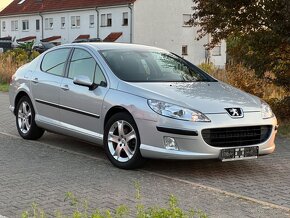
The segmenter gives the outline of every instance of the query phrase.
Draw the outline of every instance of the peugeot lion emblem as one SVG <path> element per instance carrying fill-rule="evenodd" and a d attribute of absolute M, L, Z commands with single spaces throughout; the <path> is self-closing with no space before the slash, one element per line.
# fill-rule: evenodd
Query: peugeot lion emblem
<path fill-rule="evenodd" d="M 243 110 L 240 108 L 225 108 L 225 109 L 229 115 L 233 118 L 242 118 L 244 117 Z"/>

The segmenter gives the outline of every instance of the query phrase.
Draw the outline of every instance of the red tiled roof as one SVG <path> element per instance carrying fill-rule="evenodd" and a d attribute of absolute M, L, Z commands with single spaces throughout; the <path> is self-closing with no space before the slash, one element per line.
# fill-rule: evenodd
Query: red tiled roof
<path fill-rule="evenodd" d="M 90 37 L 90 35 L 79 35 L 75 40 L 85 39 L 89 39 Z"/>
<path fill-rule="evenodd" d="M 23 38 L 17 39 L 17 42 L 25 42 L 30 41 L 36 39 L 36 36 L 27 36 L 29 37 L 25 37 Z"/>
<path fill-rule="evenodd" d="M 103 41 L 106 42 L 115 42 L 117 39 L 121 37 L 123 33 L 121 32 L 114 32 L 110 33 Z"/>
<path fill-rule="evenodd" d="M 49 42 L 54 41 L 58 39 L 61 39 L 61 36 L 53 36 L 51 37 L 50 37 L 40 40 L 42 42 Z"/>
<path fill-rule="evenodd" d="M 42 12 L 46 12 L 57 11 L 88 8 L 93 8 L 103 6 L 119 5 L 133 3 L 137 0 L 36 0 L 26 0 L 21 4 L 17 4 L 22 0 L 15 0 L 10 4 L 5 8 L 5 9 L 0 12 L 0 16 L 14 15 L 21 14 L 30 14 Z"/>

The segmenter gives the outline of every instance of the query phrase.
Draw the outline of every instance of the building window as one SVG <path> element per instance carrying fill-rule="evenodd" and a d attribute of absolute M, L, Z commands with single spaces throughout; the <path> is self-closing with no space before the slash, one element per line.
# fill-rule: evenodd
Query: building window
<path fill-rule="evenodd" d="M 112 14 L 102 14 L 101 17 L 101 26 L 104 27 L 108 26 L 112 26 Z"/>
<path fill-rule="evenodd" d="M 95 23 L 94 19 L 94 15 L 90 15 L 89 17 L 90 27 L 93 28 Z"/>
<path fill-rule="evenodd" d="M 36 21 L 36 31 L 39 31 L 40 29 L 40 20 L 38 18 Z"/>
<path fill-rule="evenodd" d="M 78 27 L 79 29 L 80 25 L 80 16 L 76 16 L 76 27 Z"/>
<path fill-rule="evenodd" d="M 182 48 L 182 54 L 183 56 L 188 55 L 188 46 L 187 45 L 183 45 Z"/>
<path fill-rule="evenodd" d="M 71 16 L 71 28 L 80 28 L 80 16 Z"/>
<path fill-rule="evenodd" d="M 2 31 L 5 31 L 6 29 L 6 22 L 4 21 L 2 21 Z"/>
<path fill-rule="evenodd" d="M 107 26 L 112 26 L 112 14 L 107 14 Z"/>
<path fill-rule="evenodd" d="M 102 27 L 106 26 L 106 16 L 107 15 L 103 14 L 101 16 L 101 25 Z"/>
<path fill-rule="evenodd" d="M 128 12 L 124 12 L 123 15 L 123 26 L 128 26 Z"/>
<path fill-rule="evenodd" d="M 71 19 L 71 28 L 76 28 L 76 21 L 75 16 L 72 16 Z"/>
<path fill-rule="evenodd" d="M 65 17 L 61 17 L 61 29 L 64 29 L 65 27 Z"/>
<path fill-rule="evenodd" d="M 18 22 L 16 19 L 15 21 L 11 21 L 11 30 L 14 31 L 18 31 Z"/>
<path fill-rule="evenodd" d="M 212 56 L 221 56 L 221 45 L 217 45 L 219 46 L 215 46 L 212 50 L 211 52 Z"/>
<path fill-rule="evenodd" d="M 53 18 L 45 18 L 45 29 L 53 29 Z"/>
<path fill-rule="evenodd" d="M 190 14 L 183 14 L 183 26 L 187 27 L 191 27 L 193 25 L 188 23 L 192 18 L 192 15 Z"/>
<path fill-rule="evenodd" d="M 24 31 L 28 31 L 29 29 L 29 21 L 27 20 L 23 20 L 22 23 L 22 30 Z"/>

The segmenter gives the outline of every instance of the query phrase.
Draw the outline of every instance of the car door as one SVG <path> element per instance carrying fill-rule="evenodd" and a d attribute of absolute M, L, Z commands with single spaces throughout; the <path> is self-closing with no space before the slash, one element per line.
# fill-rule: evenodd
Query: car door
<path fill-rule="evenodd" d="M 69 54 L 71 50 L 70 48 L 62 48 L 47 53 L 43 58 L 39 68 L 35 71 L 32 76 L 31 89 L 33 97 L 36 103 L 35 104 L 37 115 L 37 120 L 39 120 L 50 123 L 56 123 L 59 119 L 59 101 L 60 89 L 61 83 L 64 77 L 66 65 Z"/>
<path fill-rule="evenodd" d="M 102 109 L 102 104 L 104 97 L 108 90 L 106 79 L 98 63 L 88 51 L 80 48 L 75 48 L 69 61 L 69 64 L 67 70 L 67 77 L 63 79 L 61 86 L 60 101 L 60 115 L 62 124 L 69 129 L 79 133 L 95 137 L 102 138 L 100 131 L 100 117 Z M 98 87 L 92 90 L 87 87 L 74 84 L 73 79 L 78 76 L 86 76 L 97 85 L 98 83 Z"/>

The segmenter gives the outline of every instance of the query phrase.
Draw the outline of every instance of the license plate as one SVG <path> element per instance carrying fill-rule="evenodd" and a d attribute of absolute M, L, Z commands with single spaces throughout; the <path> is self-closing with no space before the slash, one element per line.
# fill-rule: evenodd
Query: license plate
<path fill-rule="evenodd" d="M 258 157 L 258 155 L 259 147 L 255 146 L 256 147 L 251 147 L 233 148 L 225 149 L 221 150 L 221 153 L 220 158 L 223 162 L 230 161 L 241 160 L 250 159 L 254 159 Z"/>

